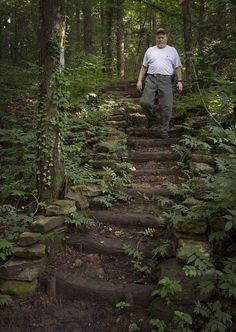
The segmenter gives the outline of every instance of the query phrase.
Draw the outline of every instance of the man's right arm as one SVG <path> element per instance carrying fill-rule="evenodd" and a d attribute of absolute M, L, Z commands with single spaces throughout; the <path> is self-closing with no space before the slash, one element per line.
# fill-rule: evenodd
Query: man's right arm
<path fill-rule="evenodd" d="M 137 85 L 137 89 L 140 93 L 142 90 L 143 84 L 143 80 L 145 76 L 147 70 L 147 66 L 146 68 L 143 64 L 142 66 L 139 73 L 137 84 L 136 87 Z"/>

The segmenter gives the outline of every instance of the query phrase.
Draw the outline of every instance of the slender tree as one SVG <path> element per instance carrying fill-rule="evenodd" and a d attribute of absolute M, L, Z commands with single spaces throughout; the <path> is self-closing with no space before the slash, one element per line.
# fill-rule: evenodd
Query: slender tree
<path fill-rule="evenodd" d="M 111 73 L 112 69 L 111 70 L 112 62 L 112 54 L 113 56 L 112 47 L 112 33 L 113 21 L 114 9 L 114 5 L 113 0 L 106 0 L 105 7 L 105 13 L 104 17 L 105 25 L 105 53 L 106 71 L 109 73 Z"/>
<path fill-rule="evenodd" d="M 60 98 L 63 91 L 60 85 L 62 81 L 64 62 L 64 52 L 66 13 L 66 0 L 40 0 L 41 20 L 41 54 L 40 59 L 42 70 L 41 86 L 38 117 L 37 144 L 37 187 L 40 201 L 49 202 L 61 196 L 65 180 L 62 156 L 62 150 L 60 130 L 60 116 L 61 106 L 63 102 Z"/>
<path fill-rule="evenodd" d="M 124 48 L 124 21 L 123 23 L 124 15 L 124 1 L 122 0 L 116 0 L 116 40 L 117 60 L 117 72 L 120 77 L 124 77 L 125 71 L 125 67 Z"/>
<path fill-rule="evenodd" d="M 92 31 L 92 4 L 93 4 L 92 0 L 83 0 L 83 10 L 82 8 L 83 14 L 83 18 L 84 36 L 84 47 L 85 53 L 92 53 L 93 48 Z"/>
<path fill-rule="evenodd" d="M 192 55 L 192 25 L 191 20 L 190 5 L 190 1 L 192 0 L 181 0 L 180 2 L 182 7 L 183 23 L 184 40 L 185 56 L 186 77 L 186 78 L 188 82 L 192 82 L 193 76 L 193 71 L 191 59 Z"/>

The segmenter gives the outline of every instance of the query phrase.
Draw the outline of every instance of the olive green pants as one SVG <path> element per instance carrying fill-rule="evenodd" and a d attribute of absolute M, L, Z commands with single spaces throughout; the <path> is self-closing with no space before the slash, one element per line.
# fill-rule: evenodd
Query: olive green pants
<path fill-rule="evenodd" d="M 155 104 L 156 98 L 158 98 L 160 109 L 160 122 L 159 127 L 161 134 L 167 134 L 169 130 L 169 125 L 171 117 L 173 104 L 173 97 L 172 80 L 171 76 L 167 75 L 163 75 L 157 74 L 156 76 L 148 74 L 145 81 L 145 85 L 140 101 L 140 103 L 147 118 L 149 122 L 156 122 L 156 111 Z"/>

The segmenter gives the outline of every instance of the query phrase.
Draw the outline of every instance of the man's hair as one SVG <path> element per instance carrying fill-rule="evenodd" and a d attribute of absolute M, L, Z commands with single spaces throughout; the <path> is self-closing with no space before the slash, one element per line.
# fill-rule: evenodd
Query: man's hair
<path fill-rule="evenodd" d="M 163 28 L 159 28 L 156 32 L 156 35 L 162 34 L 166 35 L 166 33 L 164 29 Z"/>

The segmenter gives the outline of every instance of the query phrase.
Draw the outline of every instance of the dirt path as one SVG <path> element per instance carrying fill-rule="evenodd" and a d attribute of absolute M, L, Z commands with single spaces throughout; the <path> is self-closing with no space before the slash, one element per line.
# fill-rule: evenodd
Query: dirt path
<path fill-rule="evenodd" d="M 56 256 L 47 268 L 47 276 L 51 280 L 50 287 L 46 284 L 47 293 L 42 290 L 32 296 L 17 300 L 14 305 L 3 310 L 0 320 L 0 331 L 54 331 L 114 332 L 136 331 L 131 329 L 133 323 L 138 325 L 143 332 L 150 332 L 148 306 L 157 281 L 158 270 L 153 266 L 153 250 L 157 244 L 165 240 L 171 239 L 171 233 L 162 217 L 162 212 L 155 203 L 155 198 L 159 195 L 170 195 L 165 186 L 165 182 L 180 183 L 183 179 L 177 164 L 178 157 L 170 148 L 171 144 L 178 142 L 179 134 L 173 130 L 169 139 L 155 139 L 156 127 L 148 130 L 144 127 L 145 119 L 138 106 L 136 110 L 129 112 L 128 120 L 131 125 L 128 131 L 128 146 L 129 152 L 128 161 L 134 165 L 135 169 L 132 174 L 134 186 L 128 190 L 133 200 L 128 204 L 118 204 L 109 210 L 93 210 L 92 214 L 97 222 L 95 227 L 84 233 L 76 233 L 70 234 L 64 251 Z M 143 253 L 145 257 L 141 266 L 134 268 L 129 257 L 124 250 L 124 246 Z M 138 103 L 133 86 L 129 91 L 124 91 L 123 100 Z M 145 274 L 139 272 L 142 268 L 147 269 Z M 116 88 L 116 92 L 122 90 L 122 86 Z M 52 299 L 45 293 L 52 294 Z M 152 273 L 146 272 L 152 268 Z M 117 303 L 120 308 L 116 308 Z"/>

